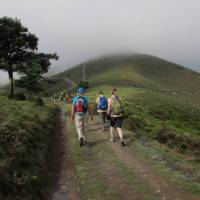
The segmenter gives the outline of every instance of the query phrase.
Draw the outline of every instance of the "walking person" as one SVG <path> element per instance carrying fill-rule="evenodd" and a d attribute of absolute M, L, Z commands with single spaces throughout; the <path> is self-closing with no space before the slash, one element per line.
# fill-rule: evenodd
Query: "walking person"
<path fill-rule="evenodd" d="M 66 103 L 66 105 L 69 101 L 69 97 L 67 92 L 66 92 L 63 99 L 64 103 Z"/>
<path fill-rule="evenodd" d="M 90 109 L 90 105 L 87 97 L 85 96 L 84 95 L 85 91 L 83 88 L 79 88 L 77 91 L 77 95 L 78 96 L 74 97 L 73 102 L 71 113 L 72 120 L 75 121 L 76 128 L 78 135 L 78 137 L 80 141 L 80 146 L 82 146 L 85 144 L 86 140 L 85 136 L 87 129 L 88 119 L 89 115 L 88 117 L 89 114 L 92 121 L 92 117 L 93 119 Z"/>
<path fill-rule="evenodd" d="M 106 120 L 107 114 L 108 102 L 106 97 L 104 96 L 103 91 L 99 91 L 99 95 L 96 100 L 97 108 L 97 113 L 98 111 L 100 125 L 103 131 L 106 131 Z"/>
<path fill-rule="evenodd" d="M 108 109 L 107 113 L 110 119 L 110 134 L 111 136 L 110 141 L 113 142 L 114 142 L 113 137 L 115 128 L 116 129 L 117 129 L 118 134 L 120 138 L 121 144 L 122 146 L 126 146 L 125 145 L 123 138 L 122 122 L 123 122 L 124 109 L 123 107 L 121 98 L 119 97 L 117 93 L 117 89 L 115 88 L 113 88 L 111 92 L 112 96 L 108 99 Z"/>

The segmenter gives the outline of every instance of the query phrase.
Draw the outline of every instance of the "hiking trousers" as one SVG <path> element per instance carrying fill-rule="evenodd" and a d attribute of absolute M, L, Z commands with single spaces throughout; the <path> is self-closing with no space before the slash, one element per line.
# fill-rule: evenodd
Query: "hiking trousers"
<path fill-rule="evenodd" d="M 105 127 L 107 113 L 105 112 L 99 112 L 98 115 L 99 115 L 99 119 L 100 125 L 102 129 L 106 128 L 106 125 Z"/>
<path fill-rule="evenodd" d="M 75 115 L 75 122 L 76 128 L 78 135 L 79 140 L 81 139 L 79 138 L 84 138 L 84 142 L 85 140 L 85 135 L 87 131 L 88 121 L 88 115 L 87 113 L 82 115 L 79 115 L 77 112 Z"/>

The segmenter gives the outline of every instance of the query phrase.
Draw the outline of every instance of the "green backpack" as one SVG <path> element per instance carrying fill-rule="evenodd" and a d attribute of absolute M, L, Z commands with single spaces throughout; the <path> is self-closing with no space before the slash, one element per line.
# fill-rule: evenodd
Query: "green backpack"
<path fill-rule="evenodd" d="M 124 108 L 122 102 L 119 98 L 120 97 L 114 97 L 116 98 L 112 98 L 112 109 L 111 110 L 113 115 L 117 115 L 125 113 L 124 112 Z"/>

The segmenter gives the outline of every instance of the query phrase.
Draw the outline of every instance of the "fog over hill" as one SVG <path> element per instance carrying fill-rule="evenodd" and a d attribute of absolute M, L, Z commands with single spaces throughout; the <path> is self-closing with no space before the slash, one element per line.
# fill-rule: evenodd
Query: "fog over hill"
<path fill-rule="evenodd" d="M 199 55 L 200 49 L 200 40 L 198 39 L 200 34 L 200 14 L 199 10 L 200 4 L 200 0 L 151 0 L 89 0 L 56 0 L 1 0 L 0 7 L 0 16 L 8 16 L 20 18 L 22 23 L 29 28 L 30 32 L 35 33 L 39 38 L 39 50 L 46 52 L 57 52 L 60 57 L 58 62 L 53 63 L 51 73 L 56 73 L 95 57 L 112 53 L 116 53 L 139 52 L 154 55 L 179 64 L 200 71 L 200 59 Z M 6 76 L 0 73 L 0 82 L 7 80 Z"/>

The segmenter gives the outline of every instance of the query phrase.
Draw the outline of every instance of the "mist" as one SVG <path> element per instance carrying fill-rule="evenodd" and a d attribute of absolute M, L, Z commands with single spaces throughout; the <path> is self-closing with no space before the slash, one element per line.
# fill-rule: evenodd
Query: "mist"
<path fill-rule="evenodd" d="M 103 55 L 117 53 L 127 53 L 136 52 L 154 55 L 185 66 L 200 72 L 200 42 L 199 38 L 200 32 L 200 0 L 194 0 L 121 0 L 48 0 L 1 0 L 0 5 L 0 17 L 5 16 L 16 17 L 21 19 L 23 25 L 27 26 L 30 32 L 36 34 L 39 38 L 39 51 L 47 52 L 56 52 L 60 57 L 59 62 L 53 62 L 50 73 L 56 73 L 92 58 Z M 7 82 L 7 74 L 0 73 L 0 84 Z"/>

